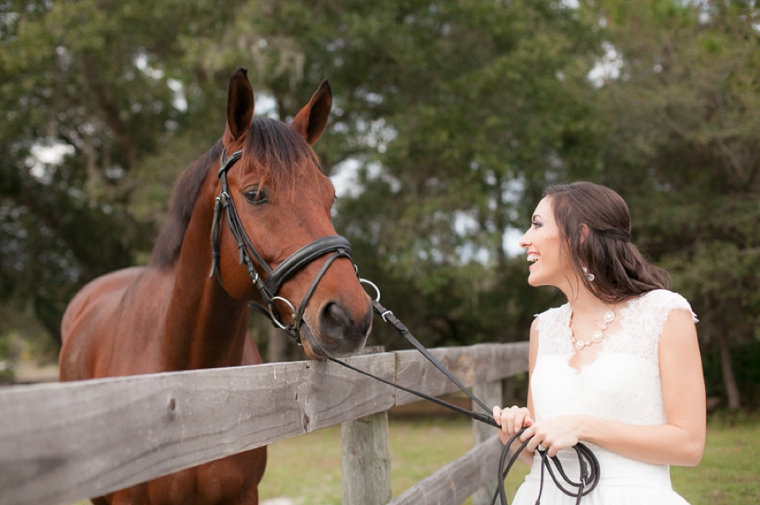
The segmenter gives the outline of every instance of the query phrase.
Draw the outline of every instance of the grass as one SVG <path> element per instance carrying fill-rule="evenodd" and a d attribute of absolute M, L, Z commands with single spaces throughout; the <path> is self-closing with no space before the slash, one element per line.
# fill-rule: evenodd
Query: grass
<path fill-rule="evenodd" d="M 708 427 L 706 451 L 700 465 L 694 468 L 671 467 L 673 487 L 693 505 L 725 505 L 741 503 L 760 503 L 760 419 L 755 418 L 738 422 L 712 419 Z M 335 426 L 276 443 L 269 447 L 269 463 L 260 488 L 260 495 L 263 500 L 281 497 L 291 498 L 296 505 L 340 505 L 342 501 L 340 426 Z M 391 472 L 393 497 L 397 496 L 417 482 L 459 457 L 472 447 L 471 427 L 469 421 L 432 418 L 402 420 L 390 420 Z M 528 470 L 526 465 L 518 465 L 516 473 L 508 477 L 507 485 L 510 498 Z"/>
<path fill-rule="evenodd" d="M 760 420 L 736 423 L 712 422 L 708 425 L 706 449 L 701 463 L 696 468 L 671 467 L 673 487 L 693 505 L 724 505 L 760 503 Z"/>
<path fill-rule="evenodd" d="M 760 503 L 760 419 L 742 423 L 711 422 L 708 428 L 706 449 L 701 464 L 694 468 L 672 467 L 671 472 L 674 489 L 693 505 L 731 505 L 739 503 Z M 270 446 L 268 467 L 260 488 L 261 498 L 290 497 L 296 504 L 339 505 L 342 500 L 341 480 L 340 427 L 332 427 L 292 439 L 279 442 Z M 392 491 L 394 497 L 463 454 L 472 447 L 471 427 L 468 421 L 429 420 L 391 421 L 390 430 Z M 508 496 L 512 496 L 529 469 L 524 465 L 519 465 L 507 479 Z"/>
<path fill-rule="evenodd" d="M 340 426 L 335 426 L 273 444 L 269 448 L 269 461 L 266 473 L 259 489 L 261 500 L 283 497 L 292 498 L 295 504 L 326 505 L 338 505 L 342 504 Z M 396 421 L 391 419 L 390 426 L 391 472 L 392 492 L 394 497 L 462 455 L 472 448 L 472 428 L 469 421 L 462 419 L 453 420 L 427 419 Z M 529 469 L 524 465 L 515 475 L 510 475 L 507 482 L 513 494 Z"/>

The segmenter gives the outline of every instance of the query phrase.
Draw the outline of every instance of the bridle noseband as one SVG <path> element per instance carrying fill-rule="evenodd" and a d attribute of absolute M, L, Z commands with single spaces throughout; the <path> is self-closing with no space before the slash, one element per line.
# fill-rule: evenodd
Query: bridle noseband
<path fill-rule="evenodd" d="M 221 183 L 220 194 L 216 199 L 211 233 L 212 251 L 212 266 L 209 278 L 216 272 L 220 285 L 222 281 L 220 271 L 220 225 L 222 212 L 226 212 L 228 227 L 236 242 L 239 253 L 239 264 L 245 263 L 249 276 L 262 296 L 263 305 L 253 302 L 249 306 L 266 316 L 277 326 L 284 330 L 300 344 L 300 331 L 306 307 L 318 284 L 332 263 L 337 259 L 343 257 L 352 261 L 350 242 L 340 235 L 322 237 L 302 247 L 289 256 L 274 269 L 262 258 L 253 245 L 243 226 L 230 193 L 226 174 L 232 166 L 242 158 L 242 151 L 235 152 L 228 158 L 224 148 L 220 158 L 220 167 L 218 174 Z M 324 264 L 306 292 L 297 310 L 289 300 L 277 295 L 284 283 L 297 272 L 319 257 L 330 252 L 333 253 Z M 273 304 L 278 300 L 290 307 L 293 323 L 286 326 Z M 266 280 L 262 279 L 254 264 L 253 259 L 266 274 Z"/>

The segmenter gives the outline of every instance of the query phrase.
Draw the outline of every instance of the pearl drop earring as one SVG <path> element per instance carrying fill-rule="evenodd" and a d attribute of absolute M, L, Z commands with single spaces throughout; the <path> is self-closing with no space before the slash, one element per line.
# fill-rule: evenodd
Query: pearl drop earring
<path fill-rule="evenodd" d="M 586 267 L 582 267 L 582 270 L 585 275 L 586 273 L 586 276 L 589 282 L 593 282 L 595 278 L 595 276 L 591 273 L 589 273 L 587 268 Z"/>

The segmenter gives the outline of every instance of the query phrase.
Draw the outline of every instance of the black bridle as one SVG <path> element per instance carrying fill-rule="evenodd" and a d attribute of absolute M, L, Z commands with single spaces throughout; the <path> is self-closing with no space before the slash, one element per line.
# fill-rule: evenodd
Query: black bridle
<path fill-rule="evenodd" d="M 245 231 L 230 194 L 227 179 L 227 172 L 242 156 L 242 151 L 235 152 L 228 159 L 223 149 L 218 174 L 221 183 L 220 194 L 216 199 L 211 233 L 212 251 L 212 266 L 209 278 L 215 274 L 222 285 L 219 263 L 220 255 L 220 225 L 222 212 L 226 212 L 229 229 L 235 239 L 239 253 L 239 264 L 245 263 L 250 278 L 262 296 L 263 306 L 252 302 L 249 306 L 261 313 L 286 332 L 300 344 L 300 330 L 305 309 L 318 284 L 330 266 L 336 259 L 343 257 L 352 261 L 350 241 L 341 236 L 330 236 L 322 237 L 302 247 L 288 257 L 273 270 L 259 254 Z M 331 357 L 327 359 L 357 372 L 495 427 L 498 427 L 487 406 L 476 397 L 441 364 L 409 331 L 394 314 L 379 303 L 380 295 L 379 288 L 365 279 L 358 279 L 362 283 L 371 285 L 378 293 L 372 303 L 374 311 L 390 324 L 437 368 L 488 414 L 473 412 L 431 396 L 413 390 L 376 376 Z M 576 504 L 596 487 L 599 477 L 599 464 L 592 452 L 580 442 L 574 448 L 579 458 L 581 473 L 579 482 L 572 481 L 565 473 L 557 457 L 549 458 L 546 451 L 537 448 L 542 460 L 541 475 L 541 490 L 544 482 L 544 470 L 548 471 L 558 488 L 566 494 L 576 498 Z M 278 294 L 283 284 L 298 271 L 315 259 L 328 253 L 332 253 L 313 280 L 297 310 L 292 303 Z M 526 440 L 510 458 L 510 448 L 524 429 L 512 437 L 505 446 L 499 464 L 499 485 L 493 497 L 493 505 L 498 498 L 503 505 L 508 505 L 503 481 L 510 469 L 527 445 Z M 273 305 L 279 300 L 291 308 L 293 324 L 286 325 Z M 565 483 L 575 489 L 567 489 L 551 469 L 550 459 Z M 264 281 L 255 268 L 253 258 L 268 277 Z"/>
<path fill-rule="evenodd" d="M 220 257 L 220 226 L 222 213 L 226 212 L 228 227 L 236 242 L 239 253 L 239 264 L 245 264 L 249 276 L 261 295 L 264 304 L 252 302 L 249 306 L 267 317 L 277 326 L 284 330 L 300 344 L 300 331 L 306 306 L 323 276 L 335 260 L 342 257 L 351 260 L 351 247 L 349 241 L 341 236 L 328 236 L 322 237 L 302 247 L 289 256 L 274 269 L 262 258 L 253 245 L 243 226 L 230 193 L 226 174 L 242 156 L 242 151 L 235 152 L 228 158 L 224 149 L 220 158 L 220 167 L 218 174 L 221 185 L 219 195 L 216 199 L 211 233 L 212 251 L 212 266 L 209 278 L 216 272 L 220 285 L 222 282 L 219 263 Z M 284 283 L 292 276 L 311 262 L 328 253 L 332 253 L 323 265 L 305 294 L 297 310 L 289 300 L 277 295 Z M 293 323 L 285 324 L 275 306 L 277 300 L 290 307 Z M 266 276 L 266 280 L 262 279 L 254 264 L 254 259 Z"/>

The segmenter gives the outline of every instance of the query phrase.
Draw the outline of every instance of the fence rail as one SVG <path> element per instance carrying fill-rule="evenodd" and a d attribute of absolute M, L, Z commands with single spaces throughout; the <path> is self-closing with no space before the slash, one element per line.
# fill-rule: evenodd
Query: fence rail
<path fill-rule="evenodd" d="M 329 362 L 304 361 L 294 362 L 15 387 L 0 389 L 0 505 L 58 505 L 92 496 L 97 496 L 209 461 L 336 424 L 386 412 L 391 407 L 419 400 L 415 397 Z M 496 382 L 527 370 L 527 343 L 512 344 L 484 344 L 466 347 L 441 348 L 430 350 L 466 386 Z M 358 356 L 347 360 L 350 364 L 397 383 L 435 396 L 455 391 L 455 386 L 414 350 Z M 476 446 L 480 458 L 491 453 L 495 443 L 491 440 Z M 392 504 L 462 503 L 458 501 L 400 501 L 405 493 Z M 486 481 L 470 476 L 468 483 L 481 485 Z"/>

